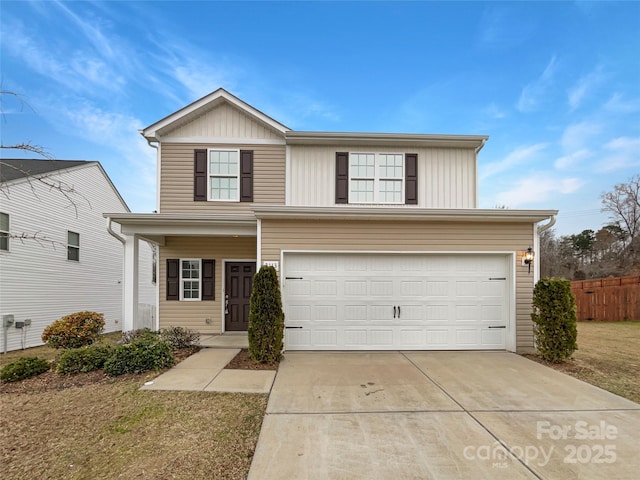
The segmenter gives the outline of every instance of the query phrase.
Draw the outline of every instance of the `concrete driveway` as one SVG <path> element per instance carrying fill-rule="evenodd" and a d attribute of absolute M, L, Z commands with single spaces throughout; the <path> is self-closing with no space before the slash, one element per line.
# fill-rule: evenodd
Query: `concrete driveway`
<path fill-rule="evenodd" d="M 640 471 L 640 405 L 587 384 L 514 354 L 503 352 L 297 353 L 287 353 L 279 369 L 273 388 L 249 476 L 252 480 L 283 479 L 565 479 L 637 479 Z"/>

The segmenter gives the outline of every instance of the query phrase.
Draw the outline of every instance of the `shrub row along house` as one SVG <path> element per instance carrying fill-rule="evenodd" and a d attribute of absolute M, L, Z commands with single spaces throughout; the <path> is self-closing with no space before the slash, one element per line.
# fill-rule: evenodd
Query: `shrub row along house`
<path fill-rule="evenodd" d="M 63 316 L 77 311 L 90 310 L 104 314 L 106 333 L 122 329 L 123 307 L 123 266 L 124 248 L 122 242 L 107 231 L 103 212 L 128 213 L 129 209 L 99 162 L 56 160 L 0 159 L 0 317 L 2 321 L 0 332 L 0 352 L 41 345 L 41 336 L 45 327 Z M 140 241 L 139 310 L 136 327 L 153 326 L 157 299 L 153 280 L 153 252 L 149 243 Z"/>
<path fill-rule="evenodd" d="M 279 272 L 286 318 L 285 343 L 286 350 L 483 349 L 532 350 L 533 344 L 531 313 L 532 289 L 538 274 L 537 261 L 525 265 L 522 259 L 528 248 L 537 249 L 539 232 L 554 220 L 555 210 L 478 209 L 477 157 L 486 140 L 485 136 L 319 132 L 293 131 L 221 88 L 140 131 L 158 153 L 158 214 L 109 213 L 108 219 L 120 225 L 126 237 L 125 270 L 128 284 L 137 285 L 137 239 L 143 238 L 159 245 L 159 327 L 178 325 L 209 334 L 247 330 L 251 277 L 261 265 L 273 265 Z M 134 290 L 125 299 L 125 328 L 135 325 L 138 292 Z"/>

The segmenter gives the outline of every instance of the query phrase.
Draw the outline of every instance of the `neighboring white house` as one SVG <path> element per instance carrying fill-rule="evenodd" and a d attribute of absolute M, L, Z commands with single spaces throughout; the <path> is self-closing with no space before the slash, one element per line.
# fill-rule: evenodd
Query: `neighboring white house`
<path fill-rule="evenodd" d="M 0 159 L 0 316 L 2 323 L 0 330 L 0 352 L 42 345 L 41 335 L 45 327 L 61 317 L 74 312 L 88 310 L 103 313 L 105 317 L 105 332 L 122 330 L 124 244 L 108 232 L 102 212 L 130 212 L 128 207 L 99 163 L 83 161 Z M 138 318 L 133 328 L 156 327 L 157 290 L 153 276 L 155 255 L 150 244 L 141 240 L 139 247 Z M 119 237 L 119 227 L 114 226 L 114 234 Z"/>

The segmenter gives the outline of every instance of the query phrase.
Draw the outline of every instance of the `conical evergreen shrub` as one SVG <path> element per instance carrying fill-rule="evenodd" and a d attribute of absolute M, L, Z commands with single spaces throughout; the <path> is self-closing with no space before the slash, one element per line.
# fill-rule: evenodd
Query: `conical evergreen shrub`
<path fill-rule="evenodd" d="M 248 333 L 249 347 L 249 355 L 252 360 L 258 363 L 273 363 L 280 360 L 283 348 L 284 318 L 280 289 L 275 268 L 270 266 L 264 266 L 254 275 L 250 304 Z"/>

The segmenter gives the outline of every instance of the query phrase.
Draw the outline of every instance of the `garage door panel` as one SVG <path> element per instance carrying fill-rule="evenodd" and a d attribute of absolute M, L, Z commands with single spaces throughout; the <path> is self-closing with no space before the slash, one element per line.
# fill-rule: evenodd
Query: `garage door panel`
<path fill-rule="evenodd" d="M 507 261 L 505 256 L 404 255 L 328 254 L 285 254 L 283 264 L 284 280 L 283 289 L 287 325 L 302 328 L 287 329 L 285 339 L 287 349 L 460 349 L 505 348 L 506 330 L 487 328 L 507 325 Z M 499 277 L 498 281 L 488 280 L 492 277 Z"/>

